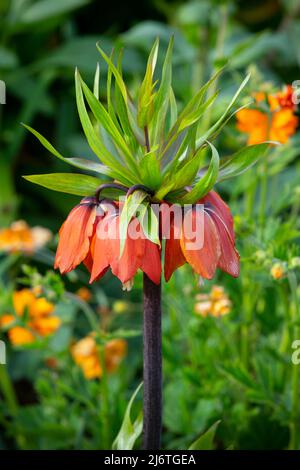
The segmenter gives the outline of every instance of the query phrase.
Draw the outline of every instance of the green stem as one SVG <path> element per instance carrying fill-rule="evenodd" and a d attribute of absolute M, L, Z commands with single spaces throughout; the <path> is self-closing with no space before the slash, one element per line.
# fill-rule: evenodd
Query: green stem
<path fill-rule="evenodd" d="M 290 431 L 290 435 L 289 450 L 298 450 L 300 426 L 299 419 L 299 365 L 294 364 L 292 365 L 291 386 L 291 399 L 292 407 L 291 416 Z M 298 321 L 299 317 L 299 302 L 297 290 L 297 280 L 295 275 L 292 271 L 288 276 L 292 297 L 292 301 L 290 305 L 290 318 L 292 325 L 292 336 L 293 340 L 299 339 L 300 329 L 296 322 Z"/>
<path fill-rule="evenodd" d="M 8 373 L 6 365 L 0 365 L 0 389 L 7 405 L 7 407 L 11 415 L 14 416 L 17 414 L 18 410 L 18 404 L 14 389 Z"/>
<path fill-rule="evenodd" d="M 260 199 L 259 214 L 259 221 L 262 228 L 264 228 L 265 225 L 267 196 L 268 188 L 268 167 L 267 160 L 265 159 L 262 166 L 261 187 Z"/>

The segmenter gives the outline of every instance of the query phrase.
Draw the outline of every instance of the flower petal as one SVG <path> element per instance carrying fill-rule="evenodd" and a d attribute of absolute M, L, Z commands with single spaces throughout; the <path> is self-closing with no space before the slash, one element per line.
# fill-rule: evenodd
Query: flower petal
<path fill-rule="evenodd" d="M 84 202 L 74 207 L 63 224 L 59 232 L 59 242 L 56 255 L 54 268 L 59 268 L 61 273 L 66 273 L 72 270 L 86 258 L 90 245 L 90 237 L 93 231 L 93 226 L 96 215 L 96 204 Z"/>
<path fill-rule="evenodd" d="M 157 244 L 155 244 L 149 240 L 145 238 L 145 249 L 141 269 L 154 283 L 158 285 L 161 279 L 161 259 L 160 250 Z"/>
<path fill-rule="evenodd" d="M 215 191 L 210 191 L 206 196 L 198 201 L 206 206 L 212 206 L 213 209 L 222 220 L 226 226 L 228 230 L 233 241 L 235 240 L 234 228 L 233 219 L 231 212 L 228 206 L 222 199 Z"/>
<path fill-rule="evenodd" d="M 174 271 L 186 263 L 186 260 L 182 251 L 180 243 L 181 225 L 179 228 L 173 218 L 170 224 L 170 231 L 169 238 L 166 239 L 165 248 L 164 273 L 165 280 L 168 282 L 172 275 Z"/>
<path fill-rule="evenodd" d="M 212 218 L 216 226 L 218 231 L 221 248 L 221 255 L 218 262 L 218 266 L 220 269 L 234 277 L 238 277 L 240 272 L 240 268 L 239 255 L 235 248 L 234 243 L 226 226 L 222 219 L 218 215 L 217 213 L 212 210 L 208 209 L 208 211 Z"/>
<path fill-rule="evenodd" d="M 210 216 L 203 210 L 203 219 L 204 223 L 203 244 L 202 248 L 198 249 L 190 249 L 191 244 L 196 243 L 196 239 L 197 235 L 192 235 L 190 231 L 186 228 L 187 226 L 192 227 L 193 233 L 197 226 L 197 218 L 199 215 L 199 211 L 192 209 L 185 214 L 184 224 L 180 242 L 181 248 L 186 260 L 198 274 L 204 278 L 209 279 L 213 277 L 221 254 L 220 243 L 216 227 Z"/>

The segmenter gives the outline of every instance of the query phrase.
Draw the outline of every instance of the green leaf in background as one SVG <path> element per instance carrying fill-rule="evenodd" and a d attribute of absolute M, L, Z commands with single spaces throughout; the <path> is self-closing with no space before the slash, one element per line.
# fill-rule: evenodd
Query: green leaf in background
<path fill-rule="evenodd" d="M 220 166 L 218 181 L 222 181 L 227 179 L 241 174 L 257 162 L 265 153 L 270 146 L 269 142 L 268 142 L 255 145 L 247 146 L 243 148 L 227 159 L 226 159 L 225 163 Z"/>
<path fill-rule="evenodd" d="M 26 8 L 23 10 L 21 15 L 18 19 L 17 24 L 29 26 L 43 21 L 49 20 L 56 17 L 70 12 L 80 7 L 88 4 L 90 0 L 39 0 L 41 1 L 31 3 L 33 5 L 26 5 Z"/>
<path fill-rule="evenodd" d="M 2 46 L 0 46 L 0 69 L 9 69 L 14 68 L 18 66 L 18 58 L 15 53 L 9 49 L 5 48 Z"/>
<path fill-rule="evenodd" d="M 138 416 L 134 422 L 132 422 L 131 417 L 131 410 L 133 403 L 143 384 L 142 382 L 137 388 L 133 394 L 130 400 L 126 409 L 122 425 L 118 434 L 113 444 L 112 449 L 115 450 L 132 450 L 136 441 L 142 433 L 142 429 L 143 421 L 142 412 L 140 412 Z"/>
<path fill-rule="evenodd" d="M 213 450 L 213 441 L 218 427 L 221 421 L 217 421 L 203 434 L 195 441 L 192 443 L 188 450 Z"/>
<path fill-rule="evenodd" d="M 196 202 L 203 197 L 212 189 L 214 185 L 217 180 L 219 169 L 219 155 L 217 150 L 212 144 L 208 142 L 212 152 L 212 157 L 207 171 L 204 176 L 201 177 L 190 192 L 186 194 L 181 198 L 181 202 L 185 204 L 192 204 Z"/>
<path fill-rule="evenodd" d="M 54 174 L 30 175 L 22 176 L 26 180 L 49 189 L 60 192 L 81 196 L 85 196 L 92 195 L 100 185 L 101 181 L 97 178 L 90 176 L 81 174 L 63 173 L 52 173 Z"/>

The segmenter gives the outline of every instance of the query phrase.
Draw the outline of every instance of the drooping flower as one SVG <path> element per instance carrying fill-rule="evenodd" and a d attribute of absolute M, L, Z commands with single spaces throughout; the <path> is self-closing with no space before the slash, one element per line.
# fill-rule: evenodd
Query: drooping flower
<path fill-rule="evenodd" d="M 85 260 L 88 255 L 90 244 L 90 240 L 93 233 L 93 229 L 96 216 L 96 198 L 87 197 L 81 200 L 80 204 L 74 207 L 61 227 L 59 233 L 59 240 L 54 267 L 59 269 L 62 274 L 68 273 Z"/>
<path fill-rule="evenodd" d="M 22 220 L 20 220 L 11 224 L 10 228 L 5 228 L 0 230 L 0 250 L 8 253 L 21 252 L 30 254 L 42 247 L 51 239 L 51 232 L 47 229 L 43 227 L 38 226 L 30 228 L 26 222 Z"/>
<path fill-rule="evenodd" d="M 146 273 L 152 281 L 159 284 L 161 275 L 161 266 L 160 251 L 158 246 L 146 238 L 136 218 L 132 219 L 129 223 L 123 252 L 120 257 L 120 207 L 116 204 L 102 202 L 97 204 L 95 198 L 85 198 L 71 212 L 61 228 L 59 243 L 56 256 L 55 267 L 60 269 L 61 273 L 66 273 L 73 269 L 79 264 L 83 262 L 91 274 L 90 282 L 100 279 L 110 267 L 113 274 L 121 280 L 124 290 L 132 287 L 133 279 L 138 269 Z M 134 231 L 135 237 L 130 234 Z"/>
<path fill-rule="evenodd" d="M 87 379 L 101 378 L 103 373 L 103 368 L 101 363 L 100 354 L 96 341 L 92 334 L 80 340 L 71 347 L 71 353 L 74 360 L 81 368 L 84 374 Z M 114 339 L 107 342 L 104 347 L 104 354 L 105 370 L 110 373 L 116 370 L 120 363 L 127 353 L 127 344 L 125 340 L 119 339 Z"/>
<path fill-rule="evenodd" d="M 120 212 L 114 214 L 107 213 L 104 217 L 99 220 L 93 238 L 91 246 L 91 250 L 92 266 L 90 283 L 102 277 L 110 266 L 113 275 L 119 278 L 125 288 L 131 289 L 132 281 L 138 269 L 141 269 L 154 283 L 159 284 L 161 275 L 161 268 L 160 251 L 158 246 L 146 238 L 136 218 L 134 218 L 129 222 L 123 251 L 120 257 Z M 133 238 L 130 233 L 134 231 L 137 236 Z"/>
<path fill-rule="evenodd" d="M 166 240 L 165 263 L 165 279 L 168 281 L 176 269 L 187 262 L 192 266 L 193 270 L 203 278 L 210 279 L 214 276 L 215 271 L 217 267 L 234 277 L 238 277 L 239 273 L 239 256 L 235 246 L 235 240 L 233 226 L 233 219 L 228 206 L 224 202 L 216 192 L 211 191 L 203 198 L 188 212 L 184 216 L 183 223 L 178 227 L 174 218 L 171 228 L 170 237 Z M 185 223 L 187 219 L 191 222 L 191 226 L 196 227 L 197 217 L 201 217 L 203 224 L 203 245 L 197 249 L 190 249 L 189 245 L 193 240 L 185 230 Z"/>
<path fill-rule="evenodd" d="M 12 344 L 19 346 L 32 343 L 36 340 L 38 336 L 47 336 L 55 332 L 61 326 L 61 320 L 53 314 L 55 306 L 44 297 L 39 297 L 33 290 L 27 289 L 13 292 L 13 304 L 15 315 L 9 314 L 3 314 L 0 318 L 0 327 L 8 331 L 8 336 Z"/>
<path fill-rule="evenodd" d="M 194 310 L 196 314 L 200 315 L 204 317 L 210 315 L 214 317 L 220 317 L 225 315 L 229 313 L 231 309 L 231 302 L 222 286 L 214 285 L 211 290 L 208 294 L 198 294 L 196 298 L 196 302 Z"/>
<path fill-rule="evenodd" d="M 288 84 L 283 90 L 273 94 L 268 94 L 261 92 L 254 94 L 256 105 L 256 109 L 242 109 L 237 114 L 237 127 L 240 131 L 248 134 L 248 145 L 258 144 L 267 141 L 276 141 L 284 144 L 296 131 L 298 124 L 298 119 L 295 114 L 296 106 L 293 102 L 293 88 Z"/>

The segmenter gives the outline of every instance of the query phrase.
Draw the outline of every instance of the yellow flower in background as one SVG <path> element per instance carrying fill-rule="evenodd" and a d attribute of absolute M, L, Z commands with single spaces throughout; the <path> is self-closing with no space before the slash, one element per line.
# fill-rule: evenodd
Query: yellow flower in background
<path fill-rule="evenodd" d="M 36 227 L 30 228 L 24 220 L 13 222 L 9 228 L 5 228 L 0 230 L 0 251 L 4 251 L 10 253 L 18 252 L 31 253 L 42 247 L 49 241 L 51 237 L 51 233 L 48 229 L 41 227 Z"/>
<path fill-rule="evenodd" d="M 210 315 L 214 317 L 220 317 L 227 314 L 231 312 L 231 302 L 229 298 L 225 292 L 224 288 L 221 286 L 214 285 L 211 290 L 208 294 L 198 294 L 196 298 L 196 302 L 194 310 L 196 314 L 200 315 L 204 317 Z"/>
<path fill-rule="evenodd" d="M 47 336 L 55 332 L 60 327 L 61 321 L 57 316 L 51 315 L 56 307 L 44 297 L 38 297 L 38 293 L 30 289 L 21 289 L 23 290 L 13 292 L 13 305 L 16 316 L 9 314 L 3 314 L 0 318 L 0 327 L 3 329 L 8 329 L 8 336 L 12 344 L 20 346 L 21 345 L 33 343 L 35 340 L 37 335 L 43 336 Z M 18 319 L 25 320 L 26 326 L 13 325 L 18 321 Z M 10 328 L 10 323 L 13 326 Z"/>
<path fill-rule="evenodd" d="M 276 280 L 282 279 L 285 273 L 284 268 L 281 263 L 275 263 L 271 268 L 270 273 L 273 279 Z"/>
<path fill-rule="evenodd" d="M 84 374 L 87 379 L 101 378 L 103 371 L 100 360 L 98 348 L 95 340 L 92 336 L 88 336 L 75 343 L 71 348 L 71 354 L 76 364 L 80 366 Z M 105 367 L 107 372 L 112 372 L 117 369 L 118 366 L 127 353 L 127 344 L 125 340 L 119 339 L 114 339 L 105 344 L 104 349 L 104 355 Z"/>
<path fill-rule="evenodd" d="M 254 94 L 257 109 L 242 109 L 237 114 L 237 127 L 240 131 L 248 134 L 248 145 L 258 144 L 268 140 L 275 141 L 282 143 L 286 143 L 291 136 L 295 134 L 298 123 L 298 117 L 294 114 L 296 107 L 292 100 L 293 92 L 292 86 L 288 85 L 281 91 L 275 94 L 268 94 L 264 92 L 259 92 Z M 262 109 L 261 105 L 263 101 L 268 110 Z"/>

